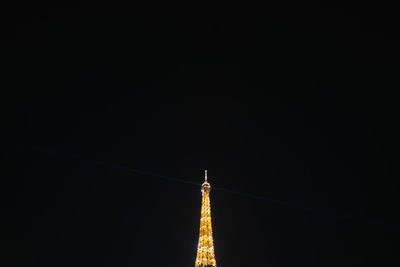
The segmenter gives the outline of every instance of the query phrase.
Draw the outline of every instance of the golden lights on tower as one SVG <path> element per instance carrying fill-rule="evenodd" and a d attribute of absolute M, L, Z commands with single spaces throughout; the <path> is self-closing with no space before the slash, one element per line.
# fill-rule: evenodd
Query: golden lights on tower
<path fill-rule="evenodd" d="M 210 200 L 209 194 L 211 187 L 207 180 L 207 169 L 205 172 L 205 180 L 201 187 L 202 197 L 201 215 L 200 224 L 199 239 L 196 258 L 195 267 L 207 267 L 211 266 L 215 267 L 216 263 L 214 251 L 212 231 Z"/>

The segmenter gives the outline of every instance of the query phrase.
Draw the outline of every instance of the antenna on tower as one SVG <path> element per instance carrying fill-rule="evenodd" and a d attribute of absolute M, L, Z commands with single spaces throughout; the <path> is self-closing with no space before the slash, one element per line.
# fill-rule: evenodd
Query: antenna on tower
<path fill-rule="evenodd" d="M 205 170 L 205 180 L 207 183 L 207 170 Z"/>

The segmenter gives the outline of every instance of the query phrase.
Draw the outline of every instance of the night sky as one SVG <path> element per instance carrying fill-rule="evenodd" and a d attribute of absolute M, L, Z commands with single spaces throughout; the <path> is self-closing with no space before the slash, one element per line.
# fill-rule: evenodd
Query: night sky
<path fill-rule="evenodd" d="M 1 105 L 2 113 L 2 161 L 8 174 L 2 175 L 2 195 L 5 208 L 2 216 L 5 246 L 12 251 L 3 259 L 13 263 L 0 265 L 53 267 L 74 266 L 136 266 L 193 267 L 196 255 L 201 199 L 200 184 L 207 168 L 211 185 L 223 190 L 211 190 L 211 198 L 216 259 L 219 267 L 281 266 L 399 266 L 400 220 L 396 218 L 399 209 L 398 164 L 399 138 L 398 122 L 399 56 L 400 38 L 395 24 L 398 17 L 393 8 L 364 4 L 329 9 L 316 1 L 248 8 L 237 6 L 233 9 L 189 7 L 185 11 L 148 8 L 86 7 L 63 9 L 36 6 L 5 10 L 3 40 Z M 176 182 L 167 177 L 185 180 L 191 183 Z M 137 169 L 168 178 L 141 173 Z"/>

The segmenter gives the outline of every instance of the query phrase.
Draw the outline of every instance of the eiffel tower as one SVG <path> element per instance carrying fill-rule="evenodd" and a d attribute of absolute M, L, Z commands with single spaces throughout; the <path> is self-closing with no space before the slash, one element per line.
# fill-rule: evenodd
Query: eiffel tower
<path fill-rule="evenodd" d="M 196 258 L 195 267 L 216 267 L 216 263 L 214 251 L 212 231 L 211 214 L 209 192 L 210 194 L 211 187 L 207 180 L 207 170 L 205 170 L 205 180 L 203 184 L 201 189 L 202 195 L 202 200 L 201 215 L 200 224 L 199 239 Z"/>

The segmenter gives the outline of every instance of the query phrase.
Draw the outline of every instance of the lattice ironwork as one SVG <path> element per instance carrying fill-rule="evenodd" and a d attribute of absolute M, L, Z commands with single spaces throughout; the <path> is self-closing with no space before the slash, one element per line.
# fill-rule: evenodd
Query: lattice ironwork
<path fill-rule="evenodd" d="M 205 172 L 205 180 L 203 184 L 201 189 L 202 195 L 202 200 L 201 215 L 200 224 L 199 239 L 196 258 L 195 267 L 209 267 L 211 266 L 216 267 L 216 262 L 214 250 L 212 230 L 211 215 L 210 199 L 209 195 L 210 193 L 211 187 L 207 180 L 207 169 Z"/>

